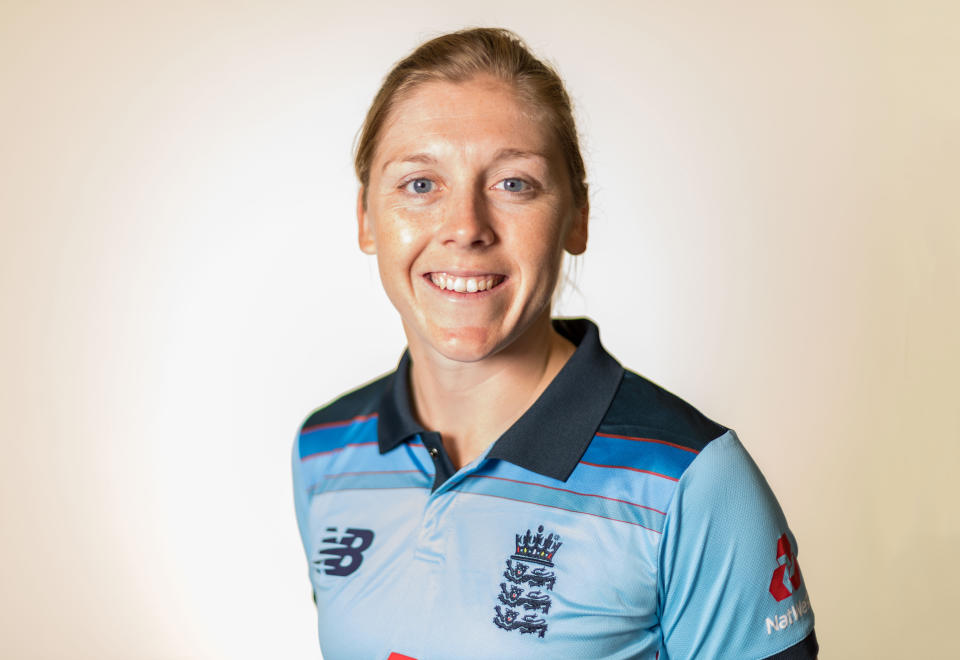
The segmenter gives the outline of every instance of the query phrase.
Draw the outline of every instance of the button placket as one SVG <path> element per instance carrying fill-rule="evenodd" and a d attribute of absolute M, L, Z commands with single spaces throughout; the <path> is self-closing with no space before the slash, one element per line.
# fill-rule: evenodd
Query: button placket
<path fill-rule="evenodd" d="M 434 564 L 438 564 L 443 561 L 444 549 L 444 541 L 440 527 L 440 516 L 445 504 L 437 497 L 435 493 L 431 493 L 426 502 L 423 511 L 417 541 L 417 545 L 414 555 L 418 560 Z"/>
<path fill-rule="evenodd" d="M 434 465 L 435 473 L 432 491 L 436 491 L 438 487 L 449 479 L 455 471 L 443 448 L 442 442 L 442 438 L 438 432 L 424 432 L 419 435 Z"/>

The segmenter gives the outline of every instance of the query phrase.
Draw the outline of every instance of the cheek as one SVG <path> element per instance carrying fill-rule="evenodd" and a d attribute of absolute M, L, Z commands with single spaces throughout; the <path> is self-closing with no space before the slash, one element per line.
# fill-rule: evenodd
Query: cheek
<path fill-rule="evenodd" d="M 422 237 L 421 232 L 417 232 L 417 228 L 407 223 L 398 226 L 395 231 L 393 238 L 398 250 L 409 253 L 414 248 L 422 241 Z"/>
<path fill-rule="evenodd" d="M 516 237 L 516 242 L 518 253 L 526 264 L 527 268 L 538 273 L 544 280 L 555 279 L 562 261 L 563 249 L 563 238 L 558 227 L 559 223 L 550 222 Z"/>
<path fill-rule="evenodd" d="M 545 237 L 540 241 L 538 287 L 545 298 L 552 298 L 561 276 L 561 272 L 564 257 L 563 238 L 557 231 Z"/>
<path fill-rule="evenodd" d="M 528 252 L 527 259 L 523 265 L 524 270 L 523 279 L 529 303 L 538 308 L 552 299 L 559 278 L 562 261 L 562 252 L 550 244 L 541 243 L 536 251 Z"/>
<path fill-rule="evenodd" d="M 543 286 L 543 295 L 549 298 L 553 296 L 555 290 L 560 277 L 560 272 L 563 261 L 563 254 L 560 250 L 551 254 L 549 259 L 544 262 L 541 278 Z"/>
<path fill-rule="evenodd" d="M 416 258 L 427 238 L 427 231 L 428 221 L 424 218 L 413 218 L 391 214 L 381 217 L 378 223 L 377 241 L 378 245 L 378 254 L 386 256 L 388 261 L 392 263 L 409 262 Z"/>
<path fill-rule="evenodd" d="M 382 286 L 395 307 L 401 306 L 413 287 L 413 277 L 416 271 L 415 264 L 429 242 L 428 222 L 426 218 L 414 217 L 388 213 L 378 216 L 377 235 L 377 264 Z"/>

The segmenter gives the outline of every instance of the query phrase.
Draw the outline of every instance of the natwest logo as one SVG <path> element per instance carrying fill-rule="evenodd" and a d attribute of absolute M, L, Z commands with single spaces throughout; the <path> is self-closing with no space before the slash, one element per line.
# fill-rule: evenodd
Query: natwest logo
<path fill-rule="evenodd" d="M 783 534 L 777 541 L 777 560 L 778 566 L 773 573 L 769 588 L 770 592 L 777 602 L 782 601 L 792 595 L 795 590 L 799 588 L 802 582 L 799 566 L 794 555 L 787 535 Z"/>

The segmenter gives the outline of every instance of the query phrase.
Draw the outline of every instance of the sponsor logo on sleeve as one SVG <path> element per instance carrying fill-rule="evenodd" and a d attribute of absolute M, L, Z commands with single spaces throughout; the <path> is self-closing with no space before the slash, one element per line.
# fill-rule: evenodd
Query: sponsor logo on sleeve
<path fill-rule="evenodd" d="M 792 606 L 787 610 L 780 614 L 775 614 L 771 617 L 766 617 L 765 622 L 766 631 L 768 635 L 776 631 L 780 631 L 784 630 L 809 614 L 810 610 L 809 600 L 806 597 L 797 604 Z"/>
<path fill-rule="evenodd" d="M 792 596 L 802 583 L 802 579 L 799 566 L 787 535 L 783 534 L 778 538 L 776 548 L 777 566 L 773 572 L 769 587 L 769 592 L 778 603 Z M 792 605 L 786 610 L 765 619 L 765 625 L 767 634 L 784 630 L 809 614 L 811 610 L 808 598 L 804 598 L 797 603 Z"/>
<path fill-rule="evenodd" d="M 799 566 L 795 558 L 789 541 L 785 533 L 777 541 L 776 549 L 778 566 L 774 571 L 770 582 L 769 591 L 776 601 L 780 602 L 792 595 L 794 591 L 801 586 L 802 580 Z"/>

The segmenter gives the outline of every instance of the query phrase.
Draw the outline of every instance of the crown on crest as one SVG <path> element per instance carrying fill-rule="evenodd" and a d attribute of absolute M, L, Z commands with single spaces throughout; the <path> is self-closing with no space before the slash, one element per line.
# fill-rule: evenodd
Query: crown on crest
<path fill-rule="evenodd" d="M 537 529 L 537 533 L 533 534 L 529 528 L 524 535 L 516 534 L 516 551 L 511 558 L 523 561 L 530 561 L 553 567 L 552 559 L 562 544 L 559 535 L 550 534 L 544 538 L 543 534 L 544 528 L 541 524 Z"/>

